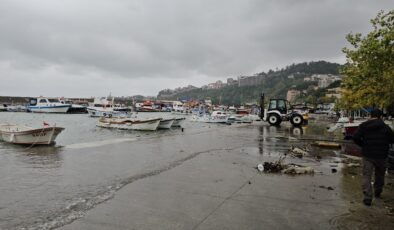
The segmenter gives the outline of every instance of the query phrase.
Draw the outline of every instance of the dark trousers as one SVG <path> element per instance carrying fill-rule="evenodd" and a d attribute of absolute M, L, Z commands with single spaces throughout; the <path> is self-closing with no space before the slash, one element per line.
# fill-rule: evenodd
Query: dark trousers
<path fill-rule="evenodd" d="M 382 192 L 384 184 L 384 180 L 386 168 L 386 159 L 375 159 L 363 157 L 363 180 L 362 187 L 364 195 L 364 199 L 370 199 L 371 201 L 373 194 L 373 189 L 375 194 L 379 194 Z M 373 171 L 375 176 L 374 185 L 372 190 L 372 177 Z"/>

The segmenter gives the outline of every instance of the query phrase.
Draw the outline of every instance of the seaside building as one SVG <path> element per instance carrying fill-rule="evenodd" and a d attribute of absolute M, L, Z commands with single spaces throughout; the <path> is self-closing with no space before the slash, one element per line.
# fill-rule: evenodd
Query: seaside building
<path fill-rule="evenodd" d="M 238 79 L 238 85 L 239 87 L 246 86 L 252 86 L 261 84 L 263 81 L 264 75 L 257 75 L 253 76 L 239 76 Z"/>
<path fill-rule="evenodd" d="M 227 78 L 227 85 L 237 85 L 238 83 L 238 81 L 233 79 L 234 78 Z"/>
<path fill-rule="evenodd" d="M 298 96 L 302 93 L 299 90 L 291 89 L 289 90 L 288 90 L 286 99 L 290 102 L 293 102 L 297 96 Z"/>
<path fill-rule="evenodd" d="M 214 83 L 212 83 L 208 84 L 208 89 L 219 89 L 223 87 L 224 86 L 226 85 L 220 80 L 219 80 Z"/>
<path fill-rule="evenodd" d="M 309 81 L 316 81 L 318 84 L 318 88 L 325 88 L 329 86 L 331 84 L 336 81 L 340 81 L 342 77 L 330 74 L 315 74 L 309 77 L 305 77 L 304 80 L 304 81 L 308 82 Z"/>
<path fill-rule="evenodd" d="M 333 97 L 339 99 L 340 99 L 342 95 L 341 94 L 342 91 L 340 87 L 335 88 L 329 89 L 327 91 L 329 92 L 324 96 L 329 97 Z"/>

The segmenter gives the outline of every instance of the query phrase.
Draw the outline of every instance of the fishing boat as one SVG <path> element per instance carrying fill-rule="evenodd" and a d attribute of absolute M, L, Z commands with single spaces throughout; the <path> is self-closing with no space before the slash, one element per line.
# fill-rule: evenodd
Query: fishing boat
<path fill-rule="evenodd" d="M 183 118 L 174 118 L 174 123 L 173 121 L 172 127 L 182 127 L 183 124 L 186 119 L 187 118 L 181 117 Z"/>
<path fill-rule="evenodd" d="M 134 130 L 151 131 L 155 131 L 158 127 L 162 118 L 140 119 L 126 119 L 110 118 L 106 118 L 102 117 L 104 118 L 100 118 L 97 124 L 98 127 L 109 128 L 114 128 L 126 130 Z"/>
<path fill-rule="evenodd" d="M 159 124 L 158 128 L 161 129 L 170 129 L 173 124 L 175 119 L 173 118 L 169 119 L 162 119 Z"/>
<path fill-rule="evenodd" d="M 78 104 L 73 102 L 73 101 L 62 98 L 59 99 L 60 103 L 65 104 L 69 104 L 71 105 L 67 112 L 68 113 L 74 114 L 78 114 L 87 113 L 87 104 L 78 103 Z"/>
<path fill-rule="evenodd" d="M 159 107 L 154 104 L 154 102 L 149 101 L 145 101 L 142 103 L 136 103 L 135 107 L 137 112 L 160 112 L 161 110 Z"/>
<path fill-rule="evenodd" d="M 127 113 L 120 110 L 115 110 L 113 104 L 114 103 L 110 101 L 105 98 L 95 98 L 92 104 L 91 102 L 87 108 L 87 112 L 88 111 L 90 117 L 110 117 L 124 113 Z"/>
<path fill-rule="evenodd" d="M 37 98 L 30 98 L 29 103 L 27 107 L 27 110 L 31 112 L 42 113 L 67 113 L 67 112 L 71 106 L 70 104 L 63 104 L 57 99 L 55 98 L 51 98 L 39 97 Z"/>
<path fill-rule="evenodd" d="M 0 140 L 6 142 L 15 144 L 30 145 L 48 145 L 53 144 L 56 138 L 64 129 L 63 127 L 50 126 L 44 123 L 44 127 L 40 128 L 34 128 L 26 126 L 21 125 L 9 124 L 0 124 Z"/>
<path fill-rule="evenodd" d="M 0 112 L 3 112 L 7 111 L 7 106 L 5 105 L 0 105 Z"/>
<path fill-rule="evenodd" d="M 254 119 L 254 118 L 250 113 L 248 110 L 244 109 L 237 109 L 236 111 L 231 114 L 228 118 L 228 123 L 252 123 Z"/>
<path fill-rule="evenodd" d="M 192 116 L 191 121 L 201 122 L 210 123 L 227 123 L 229 115 L 225 112 L 223 111 L 213 111 L 212 114 L 207 114 L 209 113 L 204 114 L 194 115 Z"/>
<path fill-rule="evenodd" d="M 175 113 L 186 113 L 186 111 L 182 102 L 178 101 L 174 101 L 172 107 L 172 112 Z"/>

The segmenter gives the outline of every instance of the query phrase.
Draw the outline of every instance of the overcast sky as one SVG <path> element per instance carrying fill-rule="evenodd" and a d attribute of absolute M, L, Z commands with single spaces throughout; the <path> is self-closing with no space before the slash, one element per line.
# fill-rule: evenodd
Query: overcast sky
<path fill-rule="evenodd" d="M 365 33 L 371 30 L 370 19 L 376 16 L 379 10 L 390 10 L 394 8 L 394 0 L 201 0 L 0 0 L 0 95 L 21 96 L 56 96 L 77 97 L 106 96 L 111 92 L 113 96 L 146 95 L 155 95 L 162 89 L 190 85 L 201 86 L 215 81 L 284 67 L 293 63 L 322 60 L 344 63 L 345 57 L 341 51 L 341 47 L 348 46 L 344 36 L 351 31 Z"/>

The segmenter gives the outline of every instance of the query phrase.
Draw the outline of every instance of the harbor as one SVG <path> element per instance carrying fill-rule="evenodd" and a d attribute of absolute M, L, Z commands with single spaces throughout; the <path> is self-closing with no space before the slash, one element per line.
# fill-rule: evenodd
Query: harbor
<path fill-rule="evenodd" d="M 0 230 L 229 230 L 279 229 L 376 230 L 394 229 L 394 8 L 393 1 L 322 0 L 318 1 L 240 1 L 234 0 L 102 1 L 51 1 L 39 0 L 25 1 L 5 0 L 0 3 L 0 224 Z"/>
<path fill-rule="evenodd" d="M 2 194 L 0 214 L 0 228 L 5 229 L 212 229 L 220 228 L 237 229 L 258 229 L 262 226 L 273 229 L 297 229 L 306 224 L 324 229 L 345 228 L 356 225 L 371 229 L 377 226 L 381 229 L 393 228 L 392 213 L 393 177 L 389 174 L 383 199 L 370 210 L 361 204 L 359 158 L 347 154 L 347 148 L 323 148 L 312 145 L 318 139 L 342 140 L 342 133 L 328 134 L 326 127 L 332 124 L 322 121 L 312 121 L 306 126 L 294 127 L 288 123 L 278 126 L 271 126 L 266 122 L 224 124 L 200 123 L 186 120 L 183 127 L 160 130 L 152 132 L 100 128 L 96 126 L 97 119 L 90 117 L 86 114 L 0 113 L 1 120 L 18 121 L 33 126 L 39 124 L 42 120 L 65 128 L 52 146 L 39 146 L 32 148 L 4 143 L 0 144 L 0 169 L 3 176 L 0 180 Z M 315 173 L 307 175 L 291 175 L 260 172 L 256 167 L 264 162 L 274 162 L 284 156 L 286 163 L 312 167 Z M 288 154 L 293 146 L 307 150 L 307 154 L 301 158 Z"/>

